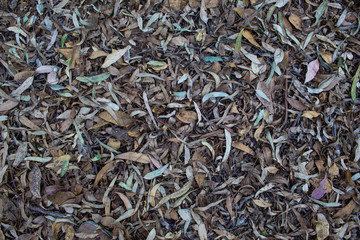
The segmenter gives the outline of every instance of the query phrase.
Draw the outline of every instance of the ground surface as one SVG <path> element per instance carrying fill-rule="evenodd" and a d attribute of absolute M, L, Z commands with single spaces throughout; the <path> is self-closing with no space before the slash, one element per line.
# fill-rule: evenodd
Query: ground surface
<path fill-rule="evenodd" d="M 360 11 L 358 1 L 280 0 L 251 1 L 183 0 L 159 1 L 133 1 L 5 0 L 0 3 L 0 123 L 1 127 L 0 188 L 1 239 L 224 239 L 359 239 L 359 166 L 360 150 L 359 45 Z"/>

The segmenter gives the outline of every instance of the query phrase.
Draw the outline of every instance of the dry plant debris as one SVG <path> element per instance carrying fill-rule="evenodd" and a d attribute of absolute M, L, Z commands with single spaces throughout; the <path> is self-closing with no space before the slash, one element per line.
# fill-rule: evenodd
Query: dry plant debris
<path fill-rule="evenodd" d="M 360 51 L 360 5 L 358 1 L 320 0 L 149 0 L 145 1 L 95 0 L 74 1 L 64 0 L 3 0 L 0 5 L 0 123 L 1 129 L 0 184 L 0 239 L 310 239 L 360 239 L 359 216 L 360 102 L 359 93 Z"/>

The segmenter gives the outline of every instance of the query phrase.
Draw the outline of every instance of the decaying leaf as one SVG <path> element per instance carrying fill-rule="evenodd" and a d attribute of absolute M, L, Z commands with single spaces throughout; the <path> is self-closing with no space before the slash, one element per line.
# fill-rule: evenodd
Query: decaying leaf
<path fill-rule="evenodd" d="M 148 156 L 144 154 L 140 153 L 132 152 L 127 152 L 114 156 L 116 157 L 114 158 L 121 159 L 129 160 L 141 163 L 145 163 L 146 164 L 151 162 Z"/>
<path fill-rule="evenodd" d="M 329 224 L 326 218 L 323 214 L 319 213 L 317 215 L 316 227 L 315 228 L 317 236 L 317 237 L 319 240 L 323 240 L 329 236 Z"/>
<path fill-rule="evenodd" d="M 30 190 L 34 197 L 39 198 L 41 198 L 41 193 L 40 189 L 42 174 L 41 176 L 41 171 L 38 165 L 35 165 L 30 172 L 29 177 L 29 182 Z"/>

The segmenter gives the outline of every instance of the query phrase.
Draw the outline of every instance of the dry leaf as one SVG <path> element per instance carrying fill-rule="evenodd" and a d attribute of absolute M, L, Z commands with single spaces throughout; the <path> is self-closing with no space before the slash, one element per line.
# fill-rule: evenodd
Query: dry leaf
<path fill-rule="evenodd" d="M 251 155 L 255 156 L 255 152 L 252 149 L 245 145 L 239 142 L 232 142 L 232 146 Z"/>
<path fill-rule="evenodd" d="M 253 199 L 253 201 L 257 206 L 265 208 L 267 207 L 271 207 L 273 205 L 270 203 L 268 203 L 262 199 Z"/>
<path fill-rule="evenodd" d="M 301 27 L 302 23 L 302 19 L 300 18 L 296 15 L 292 13 L 289 18 L 290 23 L 297 29 L 301 31 L 302 29 Z"/>
<path fill-rule="evenodd" d="M 177 114 L 176 113 L 176 117 L 182 122 L 185 123 L 189 123 L 193 122 L 197 120 L 197 113 L 193 111 L 183 111 Z"/>
<path fill-rule="evenodd" d="M 107 171 L 115 165 L 115 161 L 114 161 L 107 163 L 98 173 L 95 179 L 94 183 L 94 187 L 96 187 L 102 178 L 103 178 Z"/>
<path fill-rule="evenodd" d="M 118 123 L 108 112 L 104 111 L 99 114 L 99 117 L 106 121 L 122 127 L 128 128 L 134 125 L 135 121 L 135 119 L 134 119 L 129 115 L 120 111 L 114 111 L 119 120 Z"/>
<path fill-rule="evenodd" d="M 15 157 L 15 159 L 13 163 L 13 167 L 15 167 L 19 165 L 24 159 L 26 157 L 28 150 L 28 146 L 27 142 L 22 142 L 24 143 L 21 143 L 17 150 Z"/>
<path fill-rule="evenodd" d="M 108 55 L 107 56 L 104 61 L 103 66 L 102 64 L 101 68 L 106 68 L 108 67 L 119 60 L 130 48 L 130 46 L 128 46 L 122 49 L 118 50 L 117 50 L 112 53 Z"/>
<path fill-rule="evenodd" d="M 245 30 L 243 32 L 243 37 L 244 37 L 251 43 L 257 47 L 261 48 L 261 47 L 257 42 L 253 36 L 251 31 Z"/>
<path fill-rule="evenodd" d="M 334 214 L 333 218 L 339 218 L 343 219 L 346 218 L 351 215 L 351 214 L 357 205 L 357 204 L 352 198 L 349 203 L 344 207 L 342 208 Z"/>
<path fill-rule="evenodd" d="M 41 198 L 40 188 L 42 175 L 41 176 L 41 171 L 38 165 L 35 165 L 32 169 L 29 176 L 29 184 L 30 190 L 34 197 L 39 198 Z"/>
<path fill-rule="evenodd" d="M 297 110 L 302 111 L 306 109 L 307 108 L 304 104 L 297 100 L 287 97 L 286 98 L 290 105 L 296 109 Z"/>
<path fill-rule="evenodd" d="M 115 156 L 116 159 L 122 159 L 129 160 L 141 163 L 145 163 L 146 164 L 151 162 L 151 161 L 147 155 L 141 153 L 131 152 L 127 152 Z"/>
<path fill-rule="evenodd" d="M 326 218 L 323 214 L 319 213 L 317 215 L 316 227 L 315 228 L 317 236 L 317 239 L 322 240 L 326 239 L 329 235 L 329 224 Z"/>
<path fill-rule="evenodd" d="M 304 111 L 302 115 L 304 117 L 310 119 L 315 118 L 321 115 L 319 114 L 321 113 L 318 113 L 314 111 Z"/>

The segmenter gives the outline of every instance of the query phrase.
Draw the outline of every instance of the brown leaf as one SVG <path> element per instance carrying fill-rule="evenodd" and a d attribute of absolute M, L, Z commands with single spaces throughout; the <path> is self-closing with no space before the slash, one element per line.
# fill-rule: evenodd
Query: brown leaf
<path fill-rule="evenodd" d="M 24 159 L 26 157 L 28 150 L 28 146 L 27 142 L 22 142 L 24 143 L 21 143 L 17 150 L 15 157 L 15 159 L 13 163 L 13 167 L 15 167 L 19 165 Z"/>
<path fill-rule="evenodd" d="M 238 15 L 244 19 L 247 19 L 248 18 L 256 12 L 256 10 L 255 9 L 247 8 L 245 9 L 236 7 L 232 9 L 238 14 Z"/>
<path fill-rule="evenodd" d="M 296 110 L 303 111 L 307 108 L 304 104 L 297 100 L 287 97 L 286 98 L 286 99 L 292 107 L 294 107 Z"/>
<path fill-rule="evenodd" d="M 55 204 L 60 205 L 66 202 L 75 198 L 75 194 L 69 191 L 59 191 L 54 194 L 47 197 L 51 202 Z"/>
<path fill-rule="evenodd" d="M 352 199 L 347 205 L 339 210 L 334 214 L 333 218 L 339 218 L 343 219 L 349 216 L 353 211 L 357 205 L 355 201 Z"/>
<path fill-rule="evenodd" d="M 251 43 L 257 47 L 261 48 L 261 47 L 257 42 L 252 34 L 252 32 L 247 30 L 244 30 L 243 33 L 243 37 L 244 37 Z"/>
<path fill-rule="evenodd" d="M 141 163 L 143 163 L 147 164 L 151 162 L 151 161 L 147 155 L 141 153 L 131 152 L 127 152 L 115 156 L 116 159 L 122 159 L 129 160 Z"/>
<path fill-rule="evenodd" d="M 38 165 L 35 165 L 32 169 L 29 176 L 29 184 L 30 190 L 34 197 L 39 198 L 41 198 L 40 185 L 41 187 L 41 177 L 42 179 L 41 171 Z"/>
<path fill-rule="evenodd" d="M 95 179 L 94 183 L 94 187 L 96 187 L 100 181 L 109 169 L 113 167 L 115 165 L 115 161 L 114 161 L 107 163 L 98 173 Z"/>
<path fill-rule="evenodd" d="M 128 128 L 132 126 L 135 122 L 135 119 L 134 119 L 129 115 L 120 111 L 115 111 L 116 116 L 118 117 L 118 121 L 115 120 L 108 112 L 104 111 L 99 114 L 99 117 L 106 121 L 122 127 Z"/>
<path fill-rule="evenodd" d="M 239 142 L 232 142 L 232 146 L 236 148 L 249 154 L 254 156 L 255 154 L 255 153 L 252 149 L 245 145 Z"/>
<path fill-rule="evenodd" d="M 19 121 L 25 126 L 33 130 L 39 131 L 42 129 L 39 127 L 26 117 L 23 115 L 19 117 Z"/>
<path fill-rule="evenodd" d="M 185 123 L 189 123 L 193 122 L 197 120 L 197 113 L 193 111 L 183 111 L 181 112 L 176 114 L 176 116 L 180 121 Z"/>
<path fill-rule="evenodd" d="M 271 89 L 270 85 L 264 82 L 260 81 L 259 81 L 257 85 L 257 90 L 259 90 L 263 92 L 267 97 L 270 101 L 267 100 L 257 94 L 258 97 L 263 104 L 270 112 L 270 113 L 274 113 L 273 103 L 272 102 Z"/>
<path fill-rule="evenodd" d="M 16 102 L 11 100 L 7 100 L 7 101 L 1 104 L 0 107 L 0 112 L 2 111 L 6 111 L 10 110 L 15 107 L 20 103 L 18 102 Z"/>
<path fill-rule="evenodd" d="M 345 181 L 348 185 L 353 186 L 355 186 L 355 182 L 352 180 L 352 176 L 350 170 L 346 170 L 345 173 Z"/>
<path fill-rule="evenodd" d="M 289 20 L 293 26 L 297 29 L 301 31 L 302 29 L 301 27 L 302 21 L 303 20 L 296 15 L 292 13 L 289 18 Z"/>
<path fill-rule="evenodd" d="M 184 46 L 187 42 L 188 44 L 188 39 L 185 39 L 187 38 L 181 36 L 177 36 L 177 37 L 172 38 L 171 43 L 177 46 Z"/>

